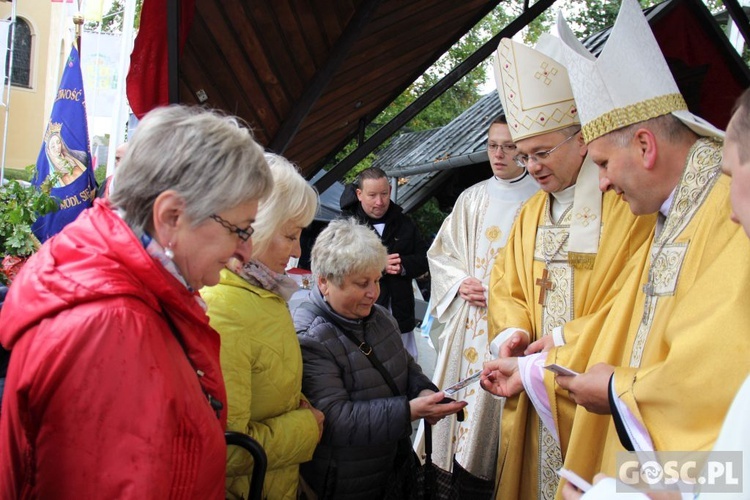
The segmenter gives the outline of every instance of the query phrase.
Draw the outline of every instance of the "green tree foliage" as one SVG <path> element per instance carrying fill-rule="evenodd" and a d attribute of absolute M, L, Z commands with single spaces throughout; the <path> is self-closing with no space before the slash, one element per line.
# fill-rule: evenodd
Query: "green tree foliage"
<path fill-rule="evenodd" d="M 522 2 L 503 2 L 485 17 L 471 30 L 455 44 L 418 79 L 400 95 L 367 126 L 365 133 L 366 138 L 386 124 L 500 31 L 521 13 Z M 491 70 L 491 61 L 488 59 L 470 72 L 415 117 L 401 129 L 401 133 L 433 129 L 444 126 L 481 98 L 480 92 Z M 549 24 L 549 14 L 545 14 L 535 21 L 527 30 L 532 44 Z M 344 182 L 351 182 L 359 172 L 370 166 L 377 157 L 377 153 L 373 153 L 363 160 L 345 175 Z M 358 145 L 355 139 L 350 143 L 334 158 L 333 165 L 347 157 Z M 388 147 L 389 141 L 381 147 Z"/>
<path fill-rule="evenodd" d="M 613 25 L 618 14 L 621 2 L 609 0 L 568 0 L 560 5 L 568 22 L 576 35 L 582 39 Z M 710 12 L 715 13 L 724 8 L 722 0 L 703 0 Z M 646 8 L 662 2 L 664 0 L 639 0 L 641 7 Z"/>
<path fill-rule="evenodd" d="M 413 212 L 411 216 L 426 241 L 431 242 L 434 238 L 441 226 L 447 214 L 440 210 L 436 199 L 432 197 L 418 209 Z"/>
<path fill-rule="evenodd" d="M 454 45 L 416 81 L 411 85 L 374 120 L 368 129 L 371 133 L 391 120 L 452 70 L 476 51 L 522 13 L 523 2 L 500 2 L 502 3 L 486 16 Z M 426 130 L 443 127 L 480 99 L 482 90 L 491 70 L 491 60 L 487 59 L 470 72 L 421 112 L 402 128 L 402 132 L 409 132 Z M 435 235 L 447 214 L 440 211 L 435 200 L 431 199 L 416 210 L 412 215 L 426 238 L 431 239 Z M 552 17 L 551 13 L 547 12 L 538 17 L 523 31 L 523 37 L 526 43 L 533 44 L 543 32 L 548 30 Z M 370 155 L 347 174 L 345 181 L 350 182 L 358 172 L 371 165 L 376 155 Z M 347 149 L 353 151 L 356 147 L 351 143 Z"/>

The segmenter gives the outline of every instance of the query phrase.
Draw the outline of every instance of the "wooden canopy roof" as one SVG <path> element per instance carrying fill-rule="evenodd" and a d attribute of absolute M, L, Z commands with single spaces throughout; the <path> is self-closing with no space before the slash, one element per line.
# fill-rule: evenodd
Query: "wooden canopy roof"
<path fill-rule="evenodd" d="M 294 161 L 309 179 L 342 148 L 354 138 L 364 139 L 364 127 L 371 121 L 470 29 L 499 4 L 500 0 L 219 0 L 144 0 L 139 33 L 133 50 L 127 84 L 129 103 L 138 117 L 156 106 L 174 102 L 201 104 L 239 116 L 250 124 L 262 145 Z M 523 0 L 524 12 L 437 85 L 443 88 L 430 90 L 404 112 L 361 144 L 354 153 L 315 182 L 321 192 L 410 119 L 424 103 L 434 98 L 493 51 L 500 36 L 512 36 L 556 0 Z M 723 1 L 747 40 L 750 36 L 750 25 L 736 0 Z"/>
<path fill-rule="evenodd" d="M 201 0 L 144 0 L 141 27 L 133 54 L 128 82 L 128 96 L 137 115 L 165 102 L 166 94 L 143 86 L 167 86 L 166 78 L 153 78 L 154 71 L 163 75 L 166 29 L 171 6 L 178 6 L 184 44 L 179 58 L 178 101 L 223 109 L 244 119 L 251 125 L 260 143 L 294 161 L 309 178 L 330 156 L 351 140 L 446 51 L 498 4 L 500 0 L 419 0 L 406 2 L 400 0 Z M 153 44 L 154 31 L 158 30 L 161 44 Z"/>

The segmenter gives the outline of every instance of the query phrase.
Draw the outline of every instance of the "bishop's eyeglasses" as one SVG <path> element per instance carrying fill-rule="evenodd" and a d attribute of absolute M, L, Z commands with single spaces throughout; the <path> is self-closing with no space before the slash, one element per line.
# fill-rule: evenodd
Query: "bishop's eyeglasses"
<path fill-rule="evenodd" d="M 574 133 L 552 148 L 548 150 L 539 151 L 531 154 L 532 155 L 520 154 L 516 155 L 513 159 L 519 167 L 528 168 L 529 162 L 533 160 L 534 162 L 538 164 L 542 161 L 547 159 L 550 155 L 563 145 L 569 141 L 579 133 L 580 129 Z"/>

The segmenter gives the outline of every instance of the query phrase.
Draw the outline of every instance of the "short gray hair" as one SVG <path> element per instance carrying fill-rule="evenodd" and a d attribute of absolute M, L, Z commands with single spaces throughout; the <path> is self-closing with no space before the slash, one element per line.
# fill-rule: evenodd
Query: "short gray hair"
<path fill-rule="evenodd" d="M 265 158 L 270 168 L 274 183 L 274 187 L 270 195 L 260 203 L 254 225 L 253 242 L 253 254 L 260 254 L 265 251 L 274 235 L 289 221 L 301 227 L 306 227 L 311 223 L 318 209 L 318 195 L 316 191 L 299 173 L 296 167 L 286 159 L 281 156 L 271 153 L 266 153 Z"/>
<path fill-rule="evenodd" d="M 652 131 L 654 135 L 670 143 L 688 142 L 692 144 L 695 140 L 695 134 L 683 123 L 671 114 L 666 114 L 621 128 L 611 132 L 605 135 L 612 143 L 620 147 L 626 147 L 633 138 L 636 131 L 641 128 L 647 128 Z"/>
<path fill-rule="evenodd" d="M 358 223 L 353 218 L 333 220 L 319 235 L 313 247 L 311 255 L 311 266 L 313 274 L 318 277 L 323 277 L 338 286 L 342 284 L 345 277 L 357 273 L 375 270 L 382 271 L 386 266 L 388 257 L 387 250 L 375 232 L 371 229 Z"/>
<path fill-rule="evenodd" d="M 250 130 L 241 126 L 237 118 L 224 115 L 204 108 L 173 105 L 156 109 L 148 113 L 139 124 L 127 152 L 115 174 L 115 188 L 111 198 L 112 204 L 124 211 L 125 220 L 134 229 L 151 230 L 154 203 L 159 194 L 173 189 L 185 202 L 185 211 L 194 226 L 214 215 L 243 203 L 263 198 L 271 191 L 273 181 L 261 147 L 254 139 Z"/>

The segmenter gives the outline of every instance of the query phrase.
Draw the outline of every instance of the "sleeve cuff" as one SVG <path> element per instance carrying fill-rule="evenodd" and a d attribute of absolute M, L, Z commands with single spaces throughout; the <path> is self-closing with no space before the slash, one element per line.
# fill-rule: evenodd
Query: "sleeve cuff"
<path fill-rule="evenodd" d="M 564 326 L 560 326 L 553 328 L 552 333 L 554 344 L 556 347 L 560 347 L 566 344 L 564 337 Z"/>
<path fill-rule="evenodd" d="M 653 442 L 646 428 L 636 417 L 622 399 L 618 397 L 615 391 L 615 374 L 613 374 L 609 383 L 609 394 L 610 408 L 616 429 L 622 445 L 627 449 L 631 451 L 654 451 Z"/>
<path fill-rule="evenodd" d="M 518 358 L 518 365 L 519 371 L 524 388 L 537 413 L 548 430 L 555 438 L 559 445 L 559 438 L 551 411 L 551 406 L 544 382 L 544 365 L 546 364 L 547 352 L 542 352 Z"/>
<path fill-rule="evenodd" d="M 518 328 L 511 327 L 513 328 L 507 328 L 500 332 L 491 342 L 489 348 L 491 353 L 494 358 L 498 358 L 502 344 L 509 339 L 514 332 L 520 331 L 526 334 L 527 338 L 531 338 L 528 331 Z"/>

